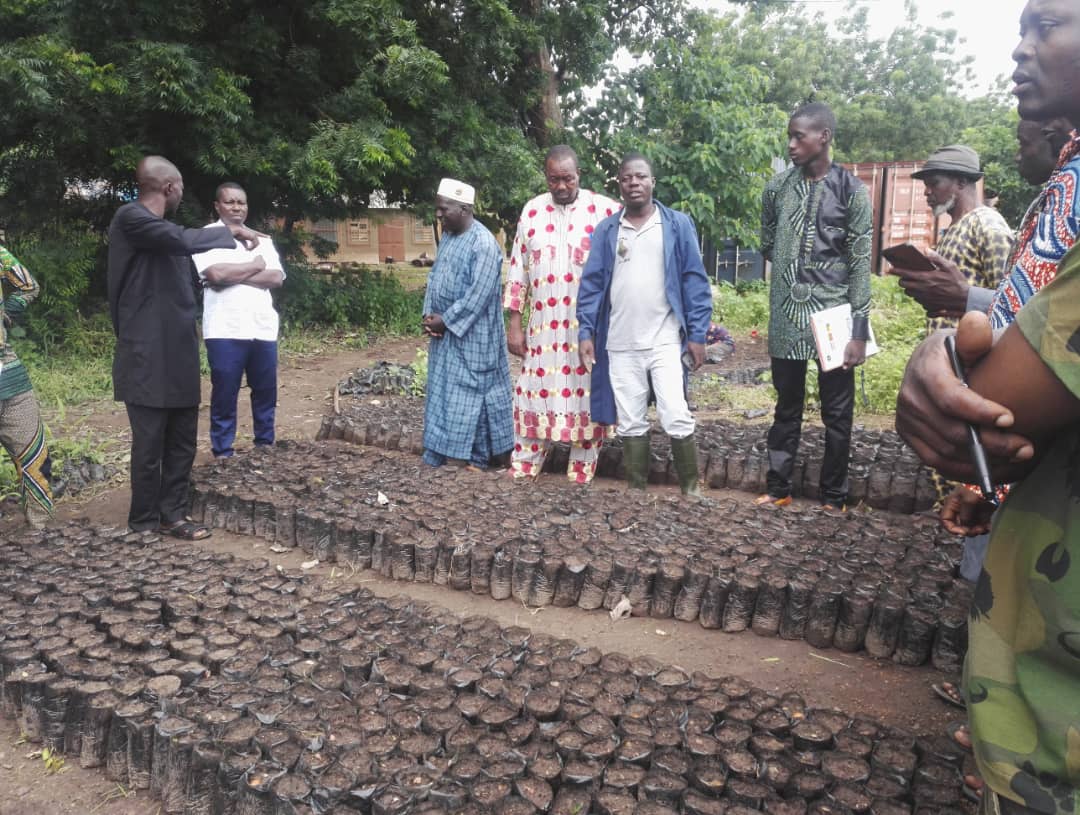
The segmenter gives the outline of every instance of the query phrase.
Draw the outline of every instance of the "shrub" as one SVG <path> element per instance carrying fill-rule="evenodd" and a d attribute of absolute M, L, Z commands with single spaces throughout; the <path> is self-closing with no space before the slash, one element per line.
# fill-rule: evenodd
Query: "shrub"
<path fill-rule="evenodd" d="M 713 286 L 713 321 L 727 328 L 737 338 L 754 330 L 764 334 L 767 329 L 769 318 L 769 299 L 767 283 L 761 281 L 745 282 L 734 285 L 725 281 Z"/>
<path fill-rule="evenodd" d="M 41 287 L 40 295 L 30 306 L 13 333 L 18 337 L 24 330 L 47 354 L 70 339 L 77 339 L 76 332 L 79 327 L 79 308 L 88 291 L 100 240 L 84 225 L 59 225 L 39 233 L 23 233 L 9 243 L 8 247 L 25 266 Z"/>
<path fill-rule="evenodd" d="M 308 263 L 295 261 L 289 264 L 287 281 L 280 290 L 277 305 L 285 326 L 302 326 L 323 325 L 333 327 L 359 326 L 368 330 L 401 334 L 419 334 L 424 292 L 407 290 L 393 274 L 369 267 L 351 266 L 329 273 L 318 272 Z"/>

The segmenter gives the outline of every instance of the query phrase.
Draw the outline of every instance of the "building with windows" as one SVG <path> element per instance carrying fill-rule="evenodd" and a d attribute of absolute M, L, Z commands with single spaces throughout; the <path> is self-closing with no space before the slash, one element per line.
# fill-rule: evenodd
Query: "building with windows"
<path fill-rule="evenodd" d="M 374 264 L 410 262 L 424 255 L 433 259 L 436 247 L 434 225 L 411 213 L 391 207 L 374 207 L 365 211 L 363 215 L 339 221 L 322 220 L 304 223 L 304 229 L 311 235 L 337 244 L 337 249 L 325 258 L 316 256 L 308 245 L 306 252 L 313 263 L 329 263 L 334 266 L 353 263 L 370 265 Z"/>

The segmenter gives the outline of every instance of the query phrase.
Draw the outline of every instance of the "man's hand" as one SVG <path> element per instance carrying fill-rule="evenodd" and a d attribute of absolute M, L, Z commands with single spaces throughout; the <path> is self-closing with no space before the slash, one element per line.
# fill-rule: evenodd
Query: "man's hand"
<path fill-rule="evenodd" d="M 435 314 L 424 315 L 422 322 L 423 333 L 428 336 L 435 338 L 440 338 L 445 334 L 446 327 L 441 315 Z"/>
<path fill-rule="evenodd" d="M 259 254 L 250 261 L 243 264 L 216 264 L 206 269 L 203 273 L 205 285 L 217 292 L 231 286 L 245 283 L 249 279 L 266 269 L 266 260 Z"/>
<path fill-rule="evenodd" d="M 687 349 L 693 360 L 692 371 L 696 371 L 704 364 L 706 359 L 705 346 L 703 343 L 691 342 L 687 342 Z"/>
<path fill-rule="evenodd" d="M 242 243 L 247 250 L 252 250 L 258 246 L 259 242 L 259 234 L 243 225 L 227 225 L 234 238 Z"/>
<path fill-rule="evenodd" d="M 509 321 L 507 335 L 507 343 L 509 352 L 514 355 L 520 357 L 524 357 L 528 350 L 524 332 L 520 320 L 520 313 L 516 312 L 511 312 L 511 316 Z"/>
<path fill-rule="evenodd" d="M 900 278 L 899 284 L 906 294 L 922 305 L 930 317 L 960 317 L 966 312 L 970 285 L 956 264 L 929 249 L 925 254 L 934 264 L 936 268 L 930 271 L 913 270 L 894 267 L 891 272 Z"/>
<path fill-rule="evenodd" d="M 1028 438 L 1006 431 L 1014 422 L 1013 414 L 1003 406 L 979 396 L 963 384 L 953 372 L 944 347 L 944 337 L 950 332 L 938 331 L 921 343 L 909 359 L 897 401 L 896 429 L 924 463 L 952 479 L 974 484 L 978 477 L 970 461 L 966 423 L 970 422 L 979 428 L 983 445 L 991 461 L 991 469 L 1001 481 L 1011 480 L 1007 465 L 1028 461 L 1034 454 L 1034 446 Z M 972 311 L 962 319 L 957 334 L 957 347 L 965 366 L 969 366 L 988 352 L 993 342 L 986 315 Z"/>
<path fill-rule="evenodd" d="M 866 340 L 851 339 L 845 347 L 844 358 L 842 365 L 842 370 L 849 370 L 865 362 L 866 356 Z"/>
<path fill-rule="evenodd" d="M 969 536 L 984 534 L 990 532 L 990 523 L 995 507 L 983 499 L 982 496 L 964 486 L 958 486 L 945 498 L 940 513 L 940 519 L 944 528 L 951 534 Z"/>
<path fill-rule="evenodd" d="M 580 340 L 579 349 L 579 358 L 581 363 L 587 370 L 591 371 L 595 363 L 595 345 L 592 339 Z"/>

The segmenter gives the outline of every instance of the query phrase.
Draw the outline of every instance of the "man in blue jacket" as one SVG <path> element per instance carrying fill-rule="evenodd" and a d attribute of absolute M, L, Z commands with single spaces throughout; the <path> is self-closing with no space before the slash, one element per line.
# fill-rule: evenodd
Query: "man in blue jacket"
<path fill-rule="evenodd" d="M 645 489 L 649 460 L 647 407 L 651 381 L 661 425 L 670 438 L 679 485 L 684 494 L 699 495 L 695 424 L 686 399 L 686 376 L 705 362 L 705 338 L 712 312 L 711 291 L 702 260 L 695 228 L 690 218 L 653 200 L 655 180 L 650 162 L 640 153 L 628 153 L 621 162 L 618 179 L 624 209 L 601 222 L 593 234 L 590 254 L 581 278 L 577 308 L 580 360 L 592 373 L 591 411 L 596 422 L 615 425 L 623 446 L 623 460 L 630 486 Z"/>

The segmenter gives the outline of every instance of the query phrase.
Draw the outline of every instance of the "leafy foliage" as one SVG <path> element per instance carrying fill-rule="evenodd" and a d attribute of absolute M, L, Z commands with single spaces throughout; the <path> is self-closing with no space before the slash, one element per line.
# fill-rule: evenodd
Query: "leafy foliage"
<path fill-rule="evenodd" d="M 307 264 L 301 262 L 290 265 L 288 285 L 281 289 L 278 305 L 285 328 L 319 324 L 334 327 L 360 326 L 370 331 L 400 334 L 418 334 L 424 291 L 407 290 L 392 273 L 385 273 L 378 269 L 356 266 L 330 274 L 319 273 Z"/>
<path fill-rule="evenodd" d="M 428 376 L 428 352 L 423 349 L 418 349 L 414 361 L 409 365 L 413 372 L 413 378 L 412 383 L 409 389 L 409 395 L 421 397 L 425 395 Z"/>
<path fill-rule="evenodd" d="M 762 336 L 766 333 L 769 317 L 768 285 L 762 281 L 756 281 L 752 283 L 742 283 L 736 286 L 726 282 L 713 286 L 713 321 L 722 325 L 736 336 L 736 342 L 740 341 L 740 336 L 756 332 Z"/>
<path fill-rule="evenodd" d="M 573 125 L 591 141 L 593 160 L 612 178 L 622 154 L 634 148 L 651 158 L 657 179 L 656 198 L 691 215 L 702 235 L 716 242 L 733 237 L 745 245 L 756 245 L 759 229 L 755 217 L 764 185 L 771 173 L 771 159 L 782 150 L 783 115 L 764 100 L 768 80 L 758 68 L 732 65 L 721 46 L 731 33 L 732 19 L 695 12 L 687 14 L 685 28 L 680 35 L 661 39 L 654 44 L 651 61 L 638 65 L 608 84 L 600 100 L 577 116 Z"/>
<path fill-rule="evenodd" d="M 853 2 L 845 19 L 833 26 L 774 0 L 751 0 L 725 15 L 690 10 L 684 0 L 463 0 L 445 6 L 416 0 L 291 0 L 258 6 L 244 0 L 184 0 L 167 8 L 154 0 L 79 0 L 17 0 L 0 6 L 0 223 L 44 285 L 41 302 L 32 312 L 30 334 L 50 349 L 105 292 L 102 234 L 119 201 L 132 196 L 132 171 L 139 156 L 156 151 L 173 159 L 185 174 L 186 196 L 180 219 L 193 226 L 207 222 L 213 190 L 226 177 L 240 180 L 250 193 L 252 223 L 290 234 L 298 222 L 356 214 L 379 192 L 427 216 L 438 177 L 453 174 L 478 185 L 480 218 L 495 228 L 513 222 L 521 203 L 541 188 L 539 153 L 551 141 L 568 139 L 581 149 L 585 184 L 609 187 L 621 151 L 640 148 L 656 163 L 658 198 L 691 214 L 703 237 L 757 244 L 760 192 L 775 157 L 784 155 L 784 120 L 794 106 L 813 99 L 831 102 L 841 115 L 835 151 L 840 160 L 918 159 L 945 143 L 968 138 L 984 152 L 991 185 L 1005 192 L 1004 209 L 1014 221 L 1024 195 L 1009 161 L 1011 113 L 1001 94 L 974 101 L 962 96 L 969 66 L 952 56 L 956 32 L 908 21 L 884 40 L 866 34 L 866 0 Z M 362 308 L 334 290 L 319 304 L 300 267 L 290 278 L 302 323 L 321 313 L 335 324 Z M 609 62 L 619 47 L 640 59 L 621 73 Z"/>
<path fill-rule="evenodd" d="M 925 336 L 926 323 L 924 310 L 901 290 L 896 277 L 887 276 L 871 278 L 871 324 L 881 351 L 868 359 L 857 375 L 856 414 L 888 414 L 893 412 L 906 363 L 915 347 Z M 739 287 L 723 284 L 714 288 L 714 321 L 722 324 L 735 335 L 737 343 L 753 336 L 765 338 L 768 328 L 768 293 L 765 285 L 759 282 Z M 817 411 L 820 398 L 817 386 L 817 367 L 811 363 L 808 367 L 806 383 L 806 402 L 808 410 Z"/>
<path fill-rule="evenodd" d="M 20 234 L 8 247 L 25 266 L 41 287 L 39 295 L 22 317 L 14 332 L 23 327 L 46 354 L 68 337 L 76 344 L 81 340 L 72 334 L 84 323 L 77 307 L 87 293 L 96 258 L 98 243 L 94 235 L 83 225 L 62 225 L 50 231 L 37 231 Z"/>
<path fill-rule="evenodd" d="M 1018 148 L 1016 129 L 1018 117 L 1015 111 L 1010 110 L 997 121 L 988 122 L 981 125 L 967 128 L 960 135 L 960 141 L 970 146 L 979 153 L 985 177 L 984 182 L 985 188 L 997 191 L 1000 197 L 997 208 L 1012 227 L 1017 228 L 1031 202 L 1038 193 L 1038 188 L 1032 186 L 1020 177 L 1015 159 Z"/>
<path fill-rule="evenodd" d="M 840 120 L 836 136 L 837 158 L 846 161 L 918 160 L 941 145 L 954 141 L 964 125 L 968 102 L 961 93 L 971 78 L 970 60 L 953 57 L 958 31 L 917 24 L 912 0 L 905 0 L 906 21 L 882 40 L 867 35 L 868 6 L 862 2 L 851 2 L 847 15 L 836 24 L 829 24 L 820 13 L 811 18 L 789 5 L 755 4 L 739 15 L 723 55 L 737 66 L 753 67 L 772 78 L 766 99 L 788 113 L 804 102 L 819 101 L 833 106 Z"/>

